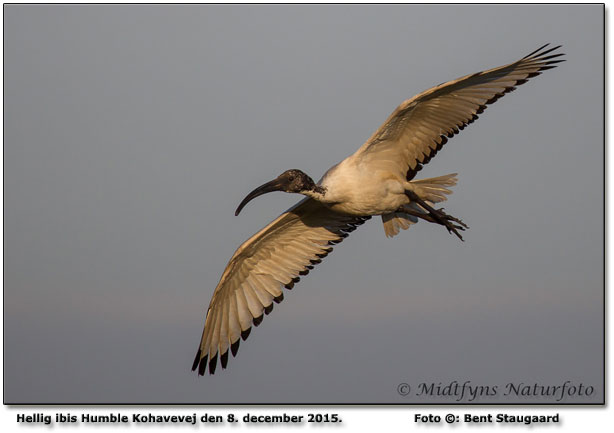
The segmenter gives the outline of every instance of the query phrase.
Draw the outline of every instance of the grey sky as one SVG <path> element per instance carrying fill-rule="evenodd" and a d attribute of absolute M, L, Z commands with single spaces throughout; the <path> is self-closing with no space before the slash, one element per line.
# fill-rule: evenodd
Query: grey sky
<path fill-rule="evenodd" d="M 603 11 L 602 5 L 414 6 L 129 6 L 5 5 L 4 73 L 5 263 L 5 403 L 244 402 L 450 402 L 398 395 L 398 383 L 466 381 L 489 386 L 510 381 L 558 385 L 567 380 L 595 386 L 593 398 L 565 400 L 588 403 L 602 400 L 603 196 Z M 567 62 L 524 85 L 488 109 L 479 120 L 449 142 L 421 173 L 422 178 L 458 172 L 460 181 L 444 208 L 470 225 L 463 244 L 440 227 L 421 223 L 391 240 L 386 238 L 379 217 L 361 227 L 294 289 L 254 331 L 224 372 L 201 379 L 190 371 L 211 293 L 235 247 L 300 198 L 280 193 L 258 198 L 236 218 L 232 212 L 247 192 L 289 168 L 300 168 L 317 179 L 332 165 L 355 151 L 402 101 L 438 83 L 517 60 L 545 43 L 563 44 Z M 547 402 L 540 398 L 512 401 Z"/>

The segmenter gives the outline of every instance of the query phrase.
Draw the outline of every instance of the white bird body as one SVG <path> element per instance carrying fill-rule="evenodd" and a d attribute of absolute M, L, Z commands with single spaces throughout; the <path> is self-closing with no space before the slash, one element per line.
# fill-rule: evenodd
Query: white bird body
<path fill-rule="evenodd" d="M 405 193 L 406 189 L 412 188 L 406 179 L 394 173 L 363 164 L 355 156 L 350 156 L 327 171 L 318 184 L 324 188 L 326 194 L 306 194 L 321 202 L 337 212 L 353 215 L 362 216 L 387 214 L 396 210 L 403 205 L 409 204 L 409 200 Z"/>
<path fill-rule="evenodd" d="M 214 292 L 206 315 L 203 333 L 193 367 L 201 376 L 209 365 L 209 373 L 214 373 L 219 356 L 223 368 L 227 366 L 229 352 L 236 355 L 241 339 L 246 340 L 253 324 L 257 326 L 273 308 L 273 303 L 283 300 L 283 288 L 290 289 L 332 250 L 332 245 L 339 243 L 353 230 L 374 215 L 381 215 L 386 235 L 392 237 L 421 219 L 442 225 L 463 240 L 458 231 L 469 228 L 461 221 L 431 206 L 446 199 L 457 180 L 454 174 L 419 180 L 413 178 L 452 136 L 477 119 L 487 106 L 541 72 L 555 67 L 561 60 L 552 60 L 564 54 L 548 54 L 560 47 L 545 49 L 546 45 L 521 59 L 504 66 L 465 76 L 434 87 L 402 103 L 358 151 L 329 169 L 317 184 L 301 170 L 288 170 L 275 179 L 257 188 L 245 197 L 237 209 L 236 214 L 252 199 L 265 193 L 277 190 L 303 194 L 307 197 L 286 211 L 241 245 L 231 258 Z"/>

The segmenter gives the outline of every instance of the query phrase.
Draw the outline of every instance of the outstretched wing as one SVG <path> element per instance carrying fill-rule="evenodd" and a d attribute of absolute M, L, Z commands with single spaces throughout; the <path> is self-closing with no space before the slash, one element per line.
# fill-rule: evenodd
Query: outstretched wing
<path fill-rule="evenodd" d="M 534 52 L 511 64 L 466 76 L 438 85 L 403 102 L 389 117 L 385 122 L 353 156 L 360 164 L 364 163 L 374 167 L 380 166 L 384 169 L 405 176 L 409 180 L 440 150 L 447 140 L 471 123 L 491 104 L 529 79 L 538 75 L 543 71 L 556 67 L 555 64 L 564 61 L 557 59 L 562 53 L 550 54 L 561 46 L 548 49 L 546 44 Z"/>
<path fill-rule="evenodd" d="M 370 217 L 356 217 L 335 213 L 313 199 L 306 198 L 280 216 L 241 245 L 230 260 L 213 294 L 206 316 L 203 334 L 192 369 L 203 375 L 208 365 L 210 374 L 215 372 L 218 356 L 224 369 L 227 365 L 229 349 L 236 356 L 241 338 L 245 341 L 251 330 L 252 322 L 256 327 L 261 323 L 264 313 L 269 314 L 273 308 L 273 301 L 279 303 L 283 298 L 283 287 L 291 289 L 301 276 L 306 274 L 332 250 L 332 245 L 340 242 Z"/>

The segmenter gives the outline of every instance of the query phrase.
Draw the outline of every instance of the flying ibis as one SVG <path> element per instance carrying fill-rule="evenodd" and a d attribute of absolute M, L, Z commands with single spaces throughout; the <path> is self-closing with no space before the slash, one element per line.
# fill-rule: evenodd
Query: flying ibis
<path fill-rule="evenodd" d="M 206 314 L 204 329 L 192 369 L 203 375 L 207 369 L 213 375 L 219 358 L 222 368 L 226 368 L 230 352 L 236 356 L 241 339 L 246 340 L 253 325 L 258 326 L 265 315 L 272 311 L 274 302 L 279 303 L 283 298 L 283 288 L 290 289 L 332 250 L 332 245 L 339 243 L 360 225 L 375 215 L 381 215 L 386 235 L 391 237 L 422 219 L 442 226 L 462 240 L 460 232 L 468 228 L 461 220 L 435 208 L 434 204 L 445 200 L 456 182 L 455 174 L 420 180 L 414 178 L 424 165 L 430 161 L 449 139 L 475 120 L 489 105 L 543 71 L 554 68 L 563 54 L 556 51 L 560 46 L 549 48 L 547 44 L 518 61 L 499 67 L 469 75 L 438 85 L 403 102 L 355 153 L 329 169 L 317 183 L 300 170 L 290 169 L 249 193 L 236 209 L 237 216 L 248 202 L 265 193 L 276 191 L 303 194 L 305 198 L 282 214 L 240 246 L 229 261 L 214 292 Z"/>

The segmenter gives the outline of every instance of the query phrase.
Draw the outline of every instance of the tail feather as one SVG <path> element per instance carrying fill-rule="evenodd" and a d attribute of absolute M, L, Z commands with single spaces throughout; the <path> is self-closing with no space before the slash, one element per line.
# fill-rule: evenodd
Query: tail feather
<path fill-rule="evenodd" d="M 412 225 L 418 222 L 418 218 L 414 216 L 405 213 L 397 212 L 382 215 L 382 219 L 386 236 L 389 237 L 393 237 L 398 234 L 402 230 L 406 230 Z"/>
<path fill-rule="evenodd" d="M 417 187 L 415 192 L 424 200 L 433 203 L 438 203 L 447 200 L 446 196 L 452 193 L 452 191 L 445 187 L 451 187 L 457 185 L 457 173 L 453 173 L 438 177 L 416 180 L 412 180 L 411 184 Z"/>
<path fill-rule="evenodd" d="M 451 194 L 452 190 L 445 187 L 451 187 L 456 185 L 457 181 L 457 174 L 453 173 L 442 176 L 410 181 L 415 188 L 415 192 L 430 205 L 447 200 L 447 195 Z M 388 214 L 382 215 L 382 219 L 386 236 L 393 237 L 398 234 L 401 230 L 406 230 L 412 225 L 418 222 L 418 217 L 401 212 L 394 212 Z M 424 209 L 415 203 L 409 203 L 408 207 L 421 212 L 425 212 Z"/>

